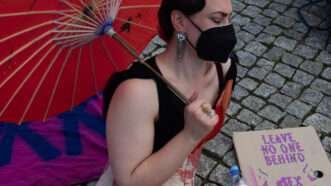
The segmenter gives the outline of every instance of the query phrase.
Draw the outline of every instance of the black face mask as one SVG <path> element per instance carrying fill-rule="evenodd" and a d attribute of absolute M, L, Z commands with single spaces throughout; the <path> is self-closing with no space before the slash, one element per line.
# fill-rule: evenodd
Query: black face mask
<path fill-rule="evenodd" d="M 189 18 L 188 18 L 191 22 L 201 33 L 201 34 L 197 42 L 197 44 L 195 48 L 192 43 L 188 40 L 189 44 L 196 50 L 197 54 L 201 59 L 211 61 L 223 63 L 227 62 L 227 61 L 235 46 L 237 41 L 233 25 L 229 25 L 220 27 L 215 27 L 204 31 L 198 26 Z"/>

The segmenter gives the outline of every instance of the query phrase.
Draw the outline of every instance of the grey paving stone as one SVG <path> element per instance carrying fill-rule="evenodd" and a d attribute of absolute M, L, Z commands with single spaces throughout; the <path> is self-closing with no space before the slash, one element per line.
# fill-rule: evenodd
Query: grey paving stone
<path fill-rule="evenodd" d="M 217 164 L 217 162 L 207 156 L 203 154 L 201 154 L 199 165 L 197 172 L 198 175 L 203 177 L 207 177 L 212 170 Z"/>
<path fill-rule="evenodd" d="M 294 0 L 294 2 L 292 4 L 293 7 L 300 7 L 307 3 L 306 1 L 298 0 Z"/>
<path fill-rule="evenodd" d="M 283 36 L 281 36 L 277 38 L 274 44 L 275 44 L 275 45 L 287 50 L 292 51 L 295 47 L 297 43 L 297 41 L 292 39 L 287 38 Z"/>
<path fill-rule="evenodd" d="M 278 122 L 285 114 L 285 113 L 281 111 L 281 110 L 274 106 L 270 105 L 267 106 L 258 113 L 261 116 L 276 123 L 278 123 Z"/>
<path fill-rule="evenodd" d="M 248 16 L 253 18 L 257 16 L 261 11 L 262 13 L 262 9 L 255 6 L 249 5 L 251 6 L 247 6 L 246 9 L 245 9 L 240 13 L 243 15 Z"/>
<path fill-rule="evenodd" d="M 331 68 L 329 67 L 325 69 L 322 74 L 322 77 L 326 79 L 331 80 Z"/>
<path fill-rule="evenodd" d="M 331 119 L 330 119 L 327 117 L 318 113 L 315 113 L 311 115 L 304 121 L 304 125 L 308 126 L 309 125 L 314 127 L 318 132 L 329 133 L 331 132 Z"/>
<path fill-rule="evenodd" d="M 233 17 L 235 18 L 232 19 L 232 23 L 237 25 L 242 26 L 248 25 L 251 21 L 251 19 L 247 17 L 242 16 L 242 15 L 239 14 Z"/>
<path fill-rule="evenodd" d="M 243 87 L 247 89 L 252 91 L 253 90 L 258 86 L 258 83 L 254 80 L 250 78 L 245 78 L 241 80 L 238 84 Z"/>
<path fill-rule="evenodd" d="M 213 171 L 210 176 L 210 180 L 221 184 L 222 185 L 226 186 L 230 186 L 231 182 L 231 177 L 229 168 L 227 168 L 224 166 L 220 164 L 213 170 Z"/>
<path fill-rule="evenodd" d="M 324 97 L 322 101 L 318 106 L 316 111 L 330 117 L 331 119 L 331 97 Z"/>
<path fill-rule="evenodd" d="M 276 38 L 273 36 L 269 34 L 265 33 L 260 33 L 256 39 L 258 41 L 262 43 L 264 43 L 268 45 L 272 44 Z"/>
<path fill-rule="evenodd" d="M 321 37 L 309 36 L 307 38 L 306 36 L 304 40 L 306 45 L 316 49 L 321 49 L 322 51 L 325 47 L 327 43 L 326 44 L 327 39 L 324 39 L 324 41 Z"/>
<path fill-rule="evenodd" d="M 247 125 L 235 119 L 230 119 L 224 126 L 222 129 L 222 133 L 223 132 L 227 135 L 232 137 L 233 136 L 233 132 L 237 132 L 250 130 L 250 127 Z"/>
<path fill-rule="evenodd" d="M 293 0 L 274 0 L 274 2 L 277 2 L 282 4 L 289 5 L 291 4 Z"/>
<path fill-rule="evenodd" d="M 239 85 L 236 85 L 233 92 L 232 97 L 235 99 L 240 101 L 240 100 L 249 95 L 249 92 L 244 88 Z"/>
<path fill-rule="evenodd" d="M 293 98 L 288 97 L 288 96 L 277 93 L 277 94 L 272 95 L 268 101 L 271 103 L 272 103 L 284 109 L 291 103 L 292 99 Z"/>
<path fill-rule="evenodd" d="M 268 1 L 262 0 L 245 0 L 245 4 L 246 3 L 250 5 L 254 5 L 259 7 L 262 8 L 266 7 L 269 3 Z"/>
<path fill-rule="evenodd" d="M 262 58 L 261 59 L 260 58 L 256 64 L 257 65 L 260 67 L 262 67 L 268 70 L 268 71 L 272 70 L 274 65 L 275 65 L 275 62 Z"/>
<path fill-rule="evenodd" d="M 307 27 L 301 22 L 298 22 L 294 24 L 293 29 L 294 30 L 301 33 L 307 33 L 309 31 Z"/>
<path fill-rule="evenodd" d="M 275 46 L 271 48 L 268 52 L 263 55 L 263 57 L 267 58 L 267 59 L 275 62 L 280 60 L 285 51 L 285 50 Z"/>
<path fill-rule="evenodd" d="M 260 67 L 255 67 L 251 69 L 248 73 L 249 76 L 255 78 L 259 80 L 263 80 L 270 71 L 264 68 Z"/>
<path fill-rule="evenodd" d="M 321 21 L 322 21 L 320 16 L 317 16 L 317 14 L 308 13 L 307 11 L 303 11 L 302 13 L 305 18 L 306 22 L 310 25 L 317 25 L 321 23 Z"/>
<path fill-rule="evenodd" d="M 306 71 L 307 72 L 308 72 L 315 75 L 319 75 L 321 72 L 323 68 L 323 64 L 316 62 L 308 61 L 306 61 L 300 65 L 300 68 Z"/>
<path fill-rule="evenodd" d="M 205 149 L 213 153 L 217 154 L 217 156 L 221 157 L 225 156 L 223 155 L 232 148 L 233 144 L 231 139 L 220 133 L 218 133 L 213 139 L 207 142 L 204 146 Z"/>
<path fill-rule="evenodd" d="M 305 33 L 303 33 L 296 31 L 293 29 L 289 30 L 288 29 L 285 33 L 284 31 L 284 35 L 285 35 L 290 38 L 299 41 L 303 40 L 305 36 Z"/>
<path fill-rule="evenodd" d="M 328 158 L 331 164 L 331 153 L 327 153 Z"/>
<path fill-rule="evenodd" d="M 274 10 L 278 12 L 284 12 L 287 8 L 287 6 L 279 3 L 271 3 L 269 6 L 269 8 Z"/>
<path fill-rule="evenodd" d="M 270 73 L 265 79 L 264 81 L 269 84 L 277 88 L 281 88 L 284 84 L 286 80 L 283 77 L 276 73 Z"/>
<path fill-rule="evenodd" d="M 283 56 L 282 57 L 282 61 L 285 63 L 294 67 L 299 67 L 299 66 L 303 61 L 303 59 L 301 57 L 294 55 L 290 53 L 285 52 Z"/>
<path fill-rule="evenodd" d="M 201 177 L 200 179 L 200 177 L 196 175 L 195 178 L 195 186 L 203 186 L 203 181 Z"/>
<path fill-rule="evenodd" d="M 264 120 L 264 121 L 255 127 L 256 132 L 257 131 L 262 130 L 269 130 L 278 128 L 276 124 L 273 123 L 266 120 Z"/>
<path fill-rule="evenodd" d="M 259 96 L 264 97 L 262 98 L 267 98 L 272 94 L 276 92 L 277 90 L 276 88 L 264 83 L 262 83 L 255 91 L 254 93 Z"/>
<path fill-rule="evenodd" d="M 288 29 L 292 27 L 295 23 L 296 21 L 292 18 L 284 16 L 280 16 L 278 17 L 272 22 L 282 27 L 284 27 Z"/>
<path fill-rule="evenodd" d="M 295 71 L 295 69 L 287 65 L 280 63 L 278 63 L 275 67 L 275 69 L 274 70 L 283 76 L 290 78 L 291 78 Z"/>
<path fill-rule="evenodd" d="M 311 85 L 312 88 L 320 91 L 327 95 L 331 95 L 331 82 L 326 81 L 321 79 L 316 79 Z"/>
<path fill-rule="evenodd" d="M 317 60 L 325 64 L 331 65 L 331 49 L 327 50 L 329 51 L 322 51 L 317 58 Z M 330 44 L 329 46 L 331 46 Z"/>
<path fill-rule="evenodd" d="M 234 1 L 232 2 L 233 8 L 233 10 L 236 12 L 240 12 L 247 6 L 245 4 L 239 1 Z"/>
<path fill-rule="evenodd" d="M 267 103 L 265 101 L 257 97 L 253 96 L 249 96 L 243 100 L 242 103 L 245 106 L 252 110 L 257 112 L 258 111 Z"/>
<path fill-rule="evenodd" d="M 271 9 L 264 9 L 262 13 L 262 14 L 271 18 L 274 18 L 278 16 L 280 14 L 276 11 Z"/>
<path fill-rule="evenodd" d="M 233 116 L 237 114 L 242 107 L 243 106 L 241 106 L 238 104 L 232 101 L 231 101 L 228 109 L 227 110 L 227 114 L 231 116 Z"/>
<path fill-rule="evenodd" d="M 300 101 L 296 100 L 293 102 L 287 107 L 286 112 L 287 112 L 297 117 L 298 118 L 302 119 L 303 118 L 312 110 L 312 106 L 310 105 L 308 105 Z"/>
<path fill-rule="evenodd" d="M 311 47 L 319 49 L 323 50 L 326 46 L 328 44 L 329 34 L 330 34 L 329 31 L 318 30 L 314 30 L 308 33 L 310 34 L 305 38 L 305 43 L 308 45 L 313 46 Z M 317 43 L 319 42 L 320 44 Z"/>
<path fill-rule="evenodd" d="M 241 51 L 237 52 L 237 54 L 239 59 L 239 63 L 243 66 L 246 67 L 250 67 L 254 65 L 255 64 L 257 59 L 256 56 L 248 52 L 242 51 Z"/>
<path fill-rule="evenodd" d="M 281 90 L 281 94 L 282 93 L 289 96 L 293 98 L 296 98 L 301 94 L 303 87 L 302 85 L 292 82 L 287 82 Z"/>
<path fill-rule="evenodd" d="M 272 25 L 267 27 L 264 29 L 264 33 L 265 32 L 274 36 L 277 36 L 281 34 L 283 30 L 278 26 L 274 25 Z"/>
<path fill-rule="evenodd" d="M 202 185 L 204 186 L 220 186 L 218 184 L 211 182 L 206 182 L 206 183 Z"/>
<path fill-rule="evenodd" d="M 323 98 L 323 94 L 320 92 L 316 90 L 309 88 L 305 90 L 300 97 L 300 101 L 301 100 L 314 106 L 318 105 L 322 99 Z"/>
<path fill-rule="evenodd" d="M 244 122 L 251 126 L 255 126 L 262 122 L 263 120 L 262 118 L 251 111 L 246 109 L 242 109 L 238 116 L 237 117 L 240 121 Z"/>
<path fill-rule="evenodd" d="M 259 14 L 255 16 L 254 21 L 255 22 L 260 25 L 265 26 L 271 25 L 270 24 L 272 20 L 272 19 L 267 17 L 260 14 Z"/>
<path fill-rule="evenodd" d="M 245 45 L 244 41 L 240 40 L 238 40 L 236 45 L 235 46 L 234 52 L 235 51 L 236 52 L 241 50 L 246 44 Z"/>
<path fill-rule="evenodd" d="M 237 65 L 237 76 L 241 78 L 245 77 L 248 71 L 248 69 L 238 64 Z"/>
<path fill-rule="evenodd" d="M 251 34 L 256 35 L 261 32 L 264 28 L 264 27 L 255 23 L 251 23 L 247 25 L 242 28 L 248 32 L 253 33 Z"/>
<path fill-rule="evenodd" d="M 297 70 L 294 76 L 293 77 L 293 81 L 297 82 L 305 86 L 309 85 L 312 82 L 314 78 L 315 77 L 307 73 L 300 70 Z"/>
<path fill-rule="evenodd" d="M 298 119 L 295 117 L 291 115 L 286 115 L 282 122 L 281 121 L 280 127 L 283 128 L 294 128 L 298 127 L 302 124 L 302 120 Z"/>
<path fill-rule="evenodd" d="M 323 146 L 326 151 L 331 153 L 331 137 L 325 137 L 322 142 Z"/>
<path fill-rule="evenodd" d="M 295 20 L 299 20 L 298 11 L 297 13 L 298 9 L 296 8 L 290 8 L 284 12 L 283 15 L 289 17 L 293 18 Z M 292 1 L 288 1 L 286 0 L 284 1 L 290 2 Z"/>
<path fill-rule="evenodd" d="M 242 40 L 243 41 L 248 42 L 254 39 L 254 35 L 251 34 L 245 31 L 241 30 L 240 32 L 236 33 L 236 37 L 237 35 L 238 40 Z"/>
<path fill-rule="evenodd" d="M 232 151 L 227 152 L 224 157 L 223 160 L 223 161 L 226 165 L 230 167 L 234 165 L 238 165 L 238 163 L 236 159 L 236 155 L 234 151 L 235 150 L 230 150 Z"/>
<path fill-rule="evenodd" d="M 248 43 L 248 45 L 246 45 L 245 50 L 250 52 L 257 56 L 261 56 L 267 49 L 267 47 L 260 43 L 255 41 Z"/>
<path fill-rule="evenodd" d="M 307 59 L 312 59 L 317 55 L 318 51 L 318 50 L 312 48 L 304 45 L 299 44 L 301 45 L 298 45 L 294 51 L 294 54 L 296 54 L 303 57 Z"/>

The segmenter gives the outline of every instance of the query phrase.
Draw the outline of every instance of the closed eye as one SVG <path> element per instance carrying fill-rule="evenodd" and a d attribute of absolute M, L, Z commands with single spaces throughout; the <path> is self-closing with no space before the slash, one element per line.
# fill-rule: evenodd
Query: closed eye
<path fill-rule="evenodd" d="M 210 18 L 212 22 L 219 25 L 219 24 L 223 24 L 225 22 L 224 18 Z"/>

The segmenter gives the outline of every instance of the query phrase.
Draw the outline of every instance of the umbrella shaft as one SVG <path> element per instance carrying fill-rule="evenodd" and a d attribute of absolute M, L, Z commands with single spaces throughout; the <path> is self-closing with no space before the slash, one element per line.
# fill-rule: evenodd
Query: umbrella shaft
<path fill-rule="evenodd" d="M 163 81 L 164 81 L 170 90 L 180 99 L 187 105 L 189 102 L 187 98 L 175 87 L 159 73 L 152 67 L 147 63 L 144 62 L 143 59 L 141 59 L 134 48 L 132 47 L 122 38 L 115 32 L 112 30 L 108 32 L 109 35 L 117 41 L 124 47 L 128 50 L 130 54 L 134 56 L 138 61 L 149 69 L 155 74 Z"/>

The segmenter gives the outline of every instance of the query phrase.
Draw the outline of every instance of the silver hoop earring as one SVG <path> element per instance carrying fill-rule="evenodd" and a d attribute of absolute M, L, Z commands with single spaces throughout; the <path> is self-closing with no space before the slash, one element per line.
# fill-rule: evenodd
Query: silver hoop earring
<path fill-rule="evenodd" d="M 183 32 L 176 32 L 177 49 L 176 52 L 177 61 L 180 62 L 181 62 L 184 56 L 186 45 L 186 41 L 187 37 L 185 33 Z"/>

